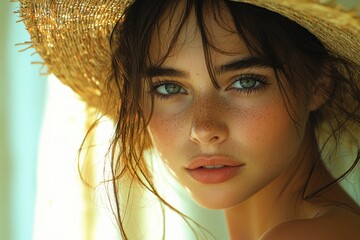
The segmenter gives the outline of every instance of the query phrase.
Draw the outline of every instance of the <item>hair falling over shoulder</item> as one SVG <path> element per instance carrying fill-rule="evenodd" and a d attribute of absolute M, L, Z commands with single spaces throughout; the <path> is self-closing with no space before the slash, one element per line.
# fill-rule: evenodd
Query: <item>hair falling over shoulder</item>
<path fill-rule="evenodd" d="M 188 0 L 181 10 L 181 21 L 176 23 L 177 28 L 167 52 L 169 54 L 177 40 L 178 34 L 186 22 L 190 14 L 195 13 L 204 46 L 204 52 L 207 59 L 209 73 L 213 71 L 208 50 L 216 48 L 211 42 L 204 17 L 205 9 L 210 9 L 219 22 L 222 23 L 221 15 L 222 11 L 229 11 L 234 21 L 237 33 L 245 42 L 251 53 L 257 56 L 274 69 L 285 102 L 290 114 L 291 104 L 287 102 L 289 94 L 305 100 L 308 93 L 315 91 L 327 97 L 328 101 L 317 110 L 311 113 L 309 124 L 314 132 L 318 133 L 320 129 L 326 129 L 327 135 L 321 137 L 320 149 L 327 150 L 327 154 L 323 154 L 321 161 L 341 161 L 333 156 L 344 144 L 345 139 L 349 145 L 356 149 L 355 157 L 350 167 L 332 182 L 319 187 L 313 192 L 307 192 L 306 182 L 303 195 L 304 199 L 315 197 L 323 191 L 339 181 L 356 168 L 358 164 L 360 154 L 358 136 L 354 135 L 353 128 L 360 129 L 360 91 L 359 87 L 360 77 L 359 71 L 360 66 L 347 59 L 343 59 L 326 49 L 318 39 L 303 27 L 276 13 L 247 4 L 227 1 L 222 5 L 217 1 L 202 1 Z M 157 197 L 163 205 L 170 208 L 182 216 L 186 222 L 192 221 L 170 205 L 158 192 L 153 180 L 152 170 L 145 160 L 146 153 L 151 152 L 153 148 L 147 129 L 148 120 L 143 111 L 143 100 L 147 84 L 151 84 L 151 79 L 145 77 L 150 60 L 149 53 L 152 36 L 157 33 L 158 27 L 163 19 L 171 16 L 175 10 L 179 10 L 179 1 L 153 0 L 138 0 L 129 6 L 113 31 L 111 38 L 112 65 L 113 71 L 109 79 L 109 87 L 115 86 L 121 99 L 121 103 L 117 110 L 117 116 L 116 127 L 110 151 L 111 161 L 111 180 L 113 187 L 112 198 L 113 208 L 123 239 L 128 239 L 122 214 L 123 210 L 126 206 L 126 198 L 120 197 L 121 185 L 122 180 L 126 178 L 138 183 Z M 323 88 L 319 82 L 323 79 L 330 79 L 331 87 Z M 308 177 L 311 182 L 311 176 L 316 173 L 316 161 Z M 290 86 L 290 90 L 285 90 L 285 86 Z"/>

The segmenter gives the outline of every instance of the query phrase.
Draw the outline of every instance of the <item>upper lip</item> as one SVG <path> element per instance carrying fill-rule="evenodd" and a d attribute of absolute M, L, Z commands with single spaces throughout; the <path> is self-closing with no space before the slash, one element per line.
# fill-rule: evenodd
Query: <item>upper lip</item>
<path fill-rule="evenodd" d="M 237 166 L 244 165 L 228 157 L 224 156 L 201 156 L 193 159 L 186 165 L 186 169 L 190 169 L 189 170 L 200 168 L 206 166 L 222 166 L 220 165 L 229 166 Z"/>

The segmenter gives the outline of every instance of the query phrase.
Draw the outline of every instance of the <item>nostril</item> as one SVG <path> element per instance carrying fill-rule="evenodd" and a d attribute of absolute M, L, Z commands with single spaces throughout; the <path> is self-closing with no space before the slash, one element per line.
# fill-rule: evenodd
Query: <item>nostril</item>
<path fill-rule="evenodd" d="M 214 136 L 209 140 L 212 141 L 218 141 L 219 140 L 219 136 Z"/>

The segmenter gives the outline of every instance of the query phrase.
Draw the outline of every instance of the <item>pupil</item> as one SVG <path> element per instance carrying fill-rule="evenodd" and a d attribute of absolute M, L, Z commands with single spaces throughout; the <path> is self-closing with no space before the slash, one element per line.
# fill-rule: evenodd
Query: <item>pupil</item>
<path fill-rule="evenodd" d="M 179 86 L 172 84 L 168 84 L 165 86 L 166 92 L 171 93 L 175 93 L 179 92 Z"/>
<path fill-rule="evenodd" d="M 241 80 L 241 83 L 242 87 L 247 88 L 251 88 L 255 86 L 256 82 L 254 80 L 248 79 L 245 79 Z"/>

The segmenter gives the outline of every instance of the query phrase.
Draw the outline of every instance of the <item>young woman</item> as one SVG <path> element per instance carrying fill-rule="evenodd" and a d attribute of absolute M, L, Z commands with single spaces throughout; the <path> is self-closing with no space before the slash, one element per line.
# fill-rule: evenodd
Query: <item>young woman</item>
<path fill-rule="evenodd" d="M 82 2 L 72 1 L 68 3 L 53 1 L 46 7 L 23 1 L 23 17 L 34 40 L 35 46 L 51 69 L 66 84 L 72 87 L 91 105 L 113 118 L 116 128 L 112 148 L 113 183 L 117 190 L 124 176 L 131 176 L 156 195 L 163 203 L 168 204 L 158 193 L 153 183 L 152 172 L 145 158 L 148 152 L 157 152 L 174 177 L 188 192 L 195 201 L 206 208 L 224 210 L 231 239 L 251 240 L 260 239 L 357 239 L 360 233 L 360 207 L 339 185 L 339 181 L 355 168 L 359 160 L 360 94 L 359 84 L 360 60 L 360 26 L 358 18 L 333 6 L 320 4 L 315 1 L 220 1 L 210 0 L 194 1 L 138 0 L 129 2 L 104 1 L 101 5 L 95 1 Z M 330 166 L 343 159 L 345 149 L 347 154 L 353 154 L 351 166 L 335 177 Z M 118 191 L 114 191 L 118 220 L 122 235 L 126 239 L 126 231 L 123 227 Z"/>

